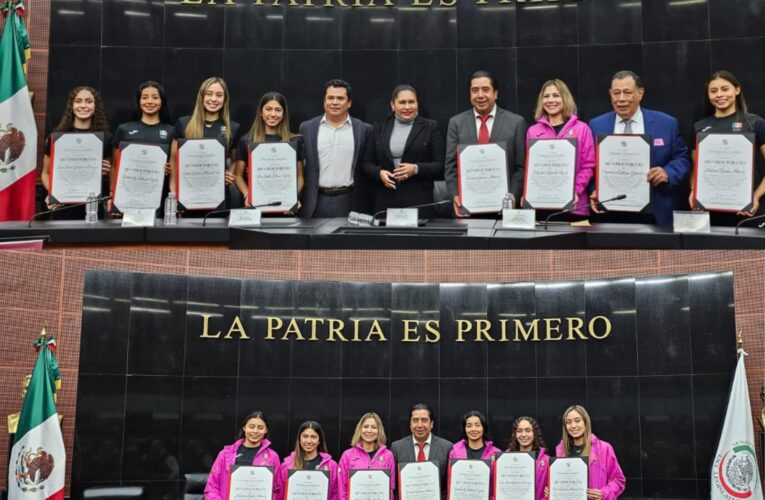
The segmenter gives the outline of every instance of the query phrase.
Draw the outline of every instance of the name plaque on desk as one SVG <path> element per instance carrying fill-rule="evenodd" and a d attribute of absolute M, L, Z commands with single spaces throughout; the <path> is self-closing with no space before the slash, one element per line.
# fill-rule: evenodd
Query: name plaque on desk
<path fill-rule="evenodd" d="M 508 229 L 530 230 L 534 230 L 536 225 L 535 210 L 533 209 L 502 209 L 502 227 Z"/>
<path fill-rule="evenodd" d="M 228 225 L 230 227 L 237 227 L 260 226 L 262 219 L 262 213 L 260 209 L 232 209 L 229 214 Z"/>

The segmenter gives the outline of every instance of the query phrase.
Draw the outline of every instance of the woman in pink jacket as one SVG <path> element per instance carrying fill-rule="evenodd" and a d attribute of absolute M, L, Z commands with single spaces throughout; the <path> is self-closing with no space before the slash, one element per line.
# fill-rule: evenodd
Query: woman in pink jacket
<path fill-rule="evenodd" d="M 588 500 L 616 500 L 625 488 L 625 478 L 612 447 L 609 443 L 600 440 L 591 432 L 591 419 L 586 410 L 581 405 L 572 405 L 563 414 L 563 425 L 562 440 L 556 448 L 556 457 L 565 457 L 588 456 L 589 470 L 587 496 Z"/>
<path fill-rule="evenodd" d="M 386 437 L 381 419 L 376 413 L 370 412 L 363 415 L 357 424 L 351 442 L 351 447 L 342 454 L 338 466 L 338 500 L 348 500 L 348 488 L 351 470 L 362 469 L 384 469 L 389 471 L 391 499 L 395 488 L 396 469 L 395 460 L 392 452 L 385 447 Z"/>
<path fill-rule="evenodd" d="M 449 459 L 489 459 L 493 460 L 495 455 L 502 451 L 493 445 L 491 441 L 485 439 L 488 437 L 488 428 L 486 419 L 482 413 L 478 411 L 468 411 L 462 418 L 462 439 L 453 445 L 449 455 Z"/>
<path fill-rule="evenodd" d="M 573 96 L 565 83 L 557 78 L 544 83 L 538 97 L 535 113 L 536 123 L 527 129 L 527 142 L 532 139 L 565 138 L 576 138 L 578 151 L 575 167 L 575 206 L 586 205 L 589 201 L 585 193 L 585 189 L 593 176 L 595 161 L 595 150 L 592 132 L 587 124 L 579 120 L 576 115 L 577 109 Z M 571 212 L 580 219 L 589 215 L 589 207 L 583 206 Z"/>
<path fill-rule="evenodd" d="M 262 412 L 256 411 L 245 417 L 238 434 L 238 439 L 234 443 L 223 448 L 217 457 L 210 472 L 205 490 L 205 500 L 226 500 L 228 496 L 228 487 L 231 465 L 240 465 L 273 466 L 276 474 L 280 464 L 280 459 L 276 452 L 270 448 L 270 442 L 266 437 L 268 433 L 268 421 Z M 273 494 L 273 500 L 280 500 L 279 484 L 275 474 Z"/>
<path fill-rule="evenodd" d="M 279 469 L 277 479 L 283 499 L 287 499 L 287 485 L 288 471 L 293 469 L 302 470 L 323 470 L 329 472 L 329 500 L 337 500 L 337 472 L 338 466 L 328 452 L 324 431 L 318 421 L 306 421 L 299 428 L 294 451 L 284 460 Z"/>
<path fill-rule="evenodd" d="M 541 430 L 536 420 L 531 417 L 526 416 L 522 416 L 515 419 L 512 426 L 512 430 L 510 440 L 507 451 L 512 452 L 532 452 L 535 454 L 536 470 L 536 498 L 542 500 L 546 497 L 545 492 L 545 488 L 547 484 L 549 465 L 549 458 L 546 452 Z"/>

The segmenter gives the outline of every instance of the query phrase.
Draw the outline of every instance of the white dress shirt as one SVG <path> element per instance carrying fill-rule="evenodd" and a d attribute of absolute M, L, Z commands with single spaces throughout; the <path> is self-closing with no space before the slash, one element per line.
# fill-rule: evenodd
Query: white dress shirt
<path fill-rule="evenodd" d="M 425 460 L 429 460 L 429 453 L 431 445 L 432 437 L 432 433 L 430 433 L 426 439 L 424 449 Z M 417 441 L 413 435 L 414 451 L 414 456 L 416 461 L 419 453 L 419 446 Z"/>
<path fill-rule="evenodd" d="M 495 119 L 497 108 L 496 103 L 493 108 L 489 114 L 489 117 L 486 122 L 487 127 L 490 137 L 492 132 L 494 119 Z M 480 137 L 481 119 L 478 117 L 482 116 L 473 108 L 476 125 L 476 137 Z"/>
<path fill-rule="evenodd" d="M 639 106 L 637 110 L 631 118 L 632 121 L 631 126 L 631 133 L 634 134 L 641 134 L 641 135 L 645 133 L 644 121 L 641 108 Z M 615 119 L 614 130 L 614 134 L 624 134 L 624 130 L 626 125 L 623 121 L 621 117 L 617 114 Z"/>
<path fill-rule="evenodd" d="M 351 118 L 347 116 L 345 121 L 337 128 L 328 123 L 325 114 L 321 119 L 318 132 L 317 145 L 319 160 L 319 187 L 323 188 L 344 187 L 353 185 L 353 163 L 355 146 Z"/>

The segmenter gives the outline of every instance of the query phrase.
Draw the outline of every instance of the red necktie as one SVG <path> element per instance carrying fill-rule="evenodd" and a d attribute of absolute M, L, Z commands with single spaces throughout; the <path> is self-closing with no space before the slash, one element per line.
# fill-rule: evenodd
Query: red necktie
<path fill-rule="evenodd" d="M 416 443 L 419 448 L 417 459 L 418 462 L 426 461 L 426 458 L 424 452 L 424 448 L 426 444 L 427 443 Z"/>
<path fill-rule="evenodd" d="M 487 121 L 490 117 L 490 115 L 480 115 L 478 116 L 481 121 L 478 138 L 478 144 L 484 144 L 489 143 L 490 138 L 488 129 L 487 125 Z"/>

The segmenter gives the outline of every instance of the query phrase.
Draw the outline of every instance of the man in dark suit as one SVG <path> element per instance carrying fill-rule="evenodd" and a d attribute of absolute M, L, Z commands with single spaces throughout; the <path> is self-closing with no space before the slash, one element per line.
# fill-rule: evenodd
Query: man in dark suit
<path fill-rule="evenodd" d="M 410 429 L 412 434 L 392 443 L 390 448 L 398 464 L 420 461 L 430 461 L 435 463 L 439 468 L 442 487 L 442 496 L 444 496 L 448 456 L 453 444 L 447 440 L 434 435 L 432 431 L 434 422 L 433 413 L 429 406 L 419 402 L 410 409 Z"/>
<path fill-rule="evenodd" d="M 342 80 L 330 80 L 324 86 L 324 114 L 304 122 L 300 125 L 300 133 L 303 137 L 305 148 L 305 159 L 304 170 L 305 182 L 301 197 L 302 206 L 300 214 L 304 218 L 318 217 L 346 217 L 351 210 L 369 213 L 371 209 L 369 190 L 362 175 L 361 164 L 366 141 L 371 140 L 371 126 L 363 121 L 350 117 L 348 112 L 352 103 L 352 90 L 350 85 Z"/>
<path fill-rule="evenodd" d="M 645 134 L 651 136 L 651 167 L 646 176 L 646 182 L 650 183 L 650 206 L 654 221 L 662 226 L 672 224 L 674 210 L 682 209 L 684 201 L 687 197 L 687 179 L 690 169 L 690 160 L 687 147 L 680 135 L 677 119 L 661 112 L 641 108 L 640 103 L 644 94 L 644 88 L 639 77 L 633 71 L 620 71 L 613 76 L 610 91 L 611 100 L 614 111 L 599 116 L 591 120 L 589 124 L 595 138 L 599 134 Z M 593 192 L 590 197 L 593 201 L 597 200 L 597 192 Z M 618 220 L 625 220 L 621 213 Z M 640 218 L 636 217 L 635 222 L 642 222 Z M 650 218 L 645 222 L 654 222 Z"/>
<path fill-rule="evenodd" d="M 495 106 L 498 94 L 495 78 L 488 71 L 477 71 L 470 77 L 470 101 L 473 108 L 451 118 L 448 125 L 446 145 L 445 176 L 448 189 L 453 198 L 455 215 L 462 217 L 457 185 L 457 145 L 462 144 L 472 144 L 504 142 L 506 147 L 508 178 L 508 192 L 512 194 L 516 200 L 520 200 L 524 179 L 525 159 L 526 123 L 523 117 Z"/>

